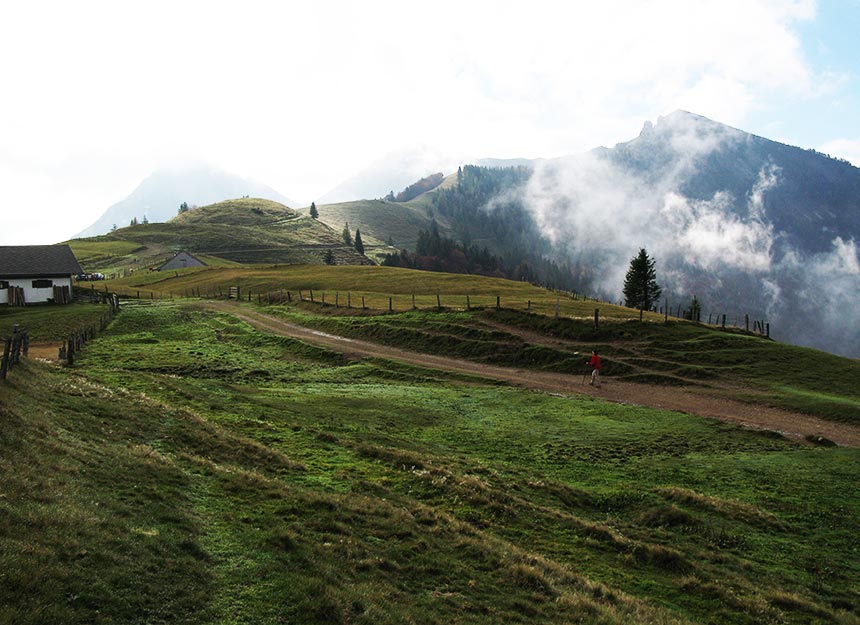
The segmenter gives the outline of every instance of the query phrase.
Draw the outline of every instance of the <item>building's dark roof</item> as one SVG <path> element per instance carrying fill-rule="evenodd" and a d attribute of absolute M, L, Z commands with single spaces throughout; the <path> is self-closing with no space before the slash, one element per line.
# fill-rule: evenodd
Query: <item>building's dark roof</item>
<path fill-rule="evenodd" d="M 50 276 L 79 274 L 83 272 L 69 245 L 35 245 L 33 246 L 0 246 L 0 277 L 6 278 L 13 277 Z"/>
<path fill-rule="evenodd" d="M 175 253 L 173 257 L 162 265 L 157 270 L 159 271 L 177 269 L 188 267 L 203 266 L 208 266 L 203 262 L 188 252 L 183 250 Z"/>

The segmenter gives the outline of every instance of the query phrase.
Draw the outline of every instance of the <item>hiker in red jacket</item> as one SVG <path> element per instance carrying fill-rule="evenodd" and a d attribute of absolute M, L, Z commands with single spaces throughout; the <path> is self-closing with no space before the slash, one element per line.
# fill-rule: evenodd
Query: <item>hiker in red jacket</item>
<path fill-rule="evenodd" d="M 601 360 L 598 354 L 597 350 L 592 350 L 592 356 L 590 360 L 585 363 L 593 369 L 590 384 L 600 389 L 600 378 Z"/>

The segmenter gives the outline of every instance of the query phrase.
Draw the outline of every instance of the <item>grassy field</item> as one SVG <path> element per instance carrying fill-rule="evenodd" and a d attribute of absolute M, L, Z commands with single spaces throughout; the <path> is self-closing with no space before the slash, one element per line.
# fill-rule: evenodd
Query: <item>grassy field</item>
<path fill-rule="evenodd" d="M 274 265 L 195 268 L 170 273 L 144 272 L 119 280 L 107 281 L 108 288 L 142 299 L 193 295 L 226 296 L 230 286 L 240 286 L 243 298 L 250 293 L 252 302 L 267 301 L 266 294 L 281 298 L 289 291 L 295 305 L 299 292 L 308 301 L 313 291 L 314 302 L 284 307 L 272 307 L 272 311 L 331 332 L 376 340 L 387 344 L 495 363 L 570 372 L 580 362 L 572 353 L 597 348 L 607 359 L 607 373 L 632 381 L 658 384 L 718 386 L 735 398 L 772 405 L 849 423 L 860 423 L 860 362 L 805 348 L 789 346 L 732 327 L 722 328 L 683 321 L 645 312 L 643 325 L 636 310 L 509 280 L 373 266 Z M 594 309 L 600 309 L 600 328 L 593 328 Z M 535 344 L 527 338 L 531 334 L 544 336 Z M 498 299 L 503 310 L 494 310 Z M 369 310 L 360 310 L 363 301 Z"/>
<path fill-rule="evenodd" d="M 87 346 L 73 370 L 26 362 L 0 388 L 0 622 L 19 623 L 744 623 L 860 623 L 855 520 L 860 511 L 858 450 L 811 448 L 778 437 L 678 413 L 478 384 L 466 379 L 381 361 L 356 361 L 293 341 L 257 332 L 234 318 L 178 302 L 128 305 L 107 331 Z M 783 387 L 805 387 L 785 372 Z"/>
<path fill-rule="evenodd" d="M 442 311 L 423 310 L 381 315 L 355 315 L 345 311 L 319 307 L 269 306 L 267 312 L 338 335 L 367 339 L 398 347 L 494 364 L 562 372 L 576 372 L 582 369 L 581 354 L 597 348 L 604 360 L 604 374 L 626 381 L 666 385 L 690 385 L 718 389 L 724 395 L 752 403 L 772 405 L 837 421 L 860 425 L 860 361 L 812 349 L 781 344 L 762 337 L 684 322 L 641 323 L 637 320 L 605 323 L 597 330 L 590 321 L 545 316 L 510 310 Z"/>

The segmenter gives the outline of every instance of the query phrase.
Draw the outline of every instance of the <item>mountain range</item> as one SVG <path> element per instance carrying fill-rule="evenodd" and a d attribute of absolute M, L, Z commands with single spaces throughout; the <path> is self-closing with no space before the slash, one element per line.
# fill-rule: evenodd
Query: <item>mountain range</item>
<path fill-rule="evenodd" d="M 548 159 L 485 160 L 482 167 L 465 167 L 432 190 L 404 203 L 370 200 L 317 203 L 319 218 L 336 235 L 347 223 L 377 245 L 380 255 L 385 242 L 414 250 L 420 232 L 436 226 L 442 235 L 488 249 L 508 266 L 506 275 L 588 293 L 618 302 L 629 261 L 643 247 L 656 260 L 659 281 L 670 309 L 685 308 L 694 296 L 703 306 L 704 320 L 726 314 L 730 323 L 744 323 L 744 317 L 770 321 L 773 337 L 854 357 L 860 356 L 860 321 L 855 313 L 860 291 L 860 170 L 846 161 L 769 140 L 688 112 L 677 111 L 646 125 L 633 140 L 577 155 Z M 141 201 L 154 208 L 146 215 L 151 222 L 174 216 L 180 202 L 201 203 L 188 189 L 201 188 L 214 197 L 256 195 L 290 203 L 269 187 L 252 185 L 240 177 L 198 170 L 188 174 L 156 172 L 82 235 L 142 215 Z M 383 159 L 329 196 L 352 199 L 359 190 L 378 198 L 394 190 L 428 174 L 445 159 L 434 153 L 410 160 L 402 154 Z"/>

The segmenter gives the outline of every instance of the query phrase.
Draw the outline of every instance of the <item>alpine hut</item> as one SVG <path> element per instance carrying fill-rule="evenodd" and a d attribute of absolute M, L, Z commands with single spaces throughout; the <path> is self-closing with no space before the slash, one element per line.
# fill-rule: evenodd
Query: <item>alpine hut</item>
<path fill-rule="evenodd" d="M 69 303 L 73 300 L 71 288 L 73 277 L 83 272 L 69 245 L 36 245 L 34 246 L 0 246 L 0 305 L 19 305 L 50 302 L 59 303 Z"/>

